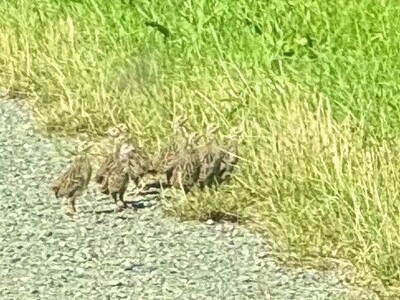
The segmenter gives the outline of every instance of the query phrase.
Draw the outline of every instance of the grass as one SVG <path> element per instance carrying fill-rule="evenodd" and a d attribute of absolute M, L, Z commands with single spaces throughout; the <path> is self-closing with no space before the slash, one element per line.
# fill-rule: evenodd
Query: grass
<path fill-rule="evenodd" d="M 0 4 L 0 86 L 28 95 L 27 100 L 35 114 L 37 124 L 43 132 L 70 135 L 85 132 L 93 136 L 99 135 L 110 125 L 117 122 L 126 122 L 135 136 L 152 151 L 157 148 L 157 141 L 168 133 L 170 119 L 176 115 L 188 115 L 191 128 L 202 129 L 210 122 L 219 123 L 225 135 L 233 125 L 245 127 L 246 139 L 240 150 L 243 158 L 234 182 L 218 191 L 179 202 L 168 211 L 184 218 L 198 218 L 213 209 L 237 214 L 251 226 L 273 235 L 279 247 L 287 250 L 303 260 L 308 257 L 344 259 L 354 265 L 360 278 L 367 276 L 382 281 L 386 286 L 397 287 L 400 281 L 400 215 L 398 198 L 400 161 L 398 155 L 400 140 L 398 135 L 400 104 L 399 88 L 400 68 L 398 40 L 400 24 L 400 12 L 395 1 L 338 1 L 334 3 L 319 1 L 237 1 L 166 1 L 154 4 L 147 0 L 127 1 L 86 0 L 78 1 L 44 0 L 4 0 Z M 150 26 L 149 22 L 155 22 L 161 26 Z"/>

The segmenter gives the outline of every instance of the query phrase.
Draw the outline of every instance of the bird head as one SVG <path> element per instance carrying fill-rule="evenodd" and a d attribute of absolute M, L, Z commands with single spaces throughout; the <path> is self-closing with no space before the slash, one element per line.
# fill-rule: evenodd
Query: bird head
<path fill-rule="evenodd" d="M 124 143 L 124 144 L 121 145 L 120 152 L 120 158 L 122 159 L 126 159 L 133 158 L 133 156 L 136 152 L 136 148 L 132 145 Z"/>

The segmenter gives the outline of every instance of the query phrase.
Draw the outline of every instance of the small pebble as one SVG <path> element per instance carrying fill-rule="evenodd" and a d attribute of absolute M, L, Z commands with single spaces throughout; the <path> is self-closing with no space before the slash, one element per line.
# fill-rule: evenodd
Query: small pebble
<path fill-rule="evenodd" d="M 213 225 L 215 223 L 212 219 L 208 219 L 206 222 L 207 225 Z"/>

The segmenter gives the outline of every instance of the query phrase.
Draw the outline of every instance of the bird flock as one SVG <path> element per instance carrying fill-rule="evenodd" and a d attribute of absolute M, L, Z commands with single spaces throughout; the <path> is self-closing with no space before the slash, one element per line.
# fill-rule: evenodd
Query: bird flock
<path fill-rule="evenodd" d="M 100 165 L 94 177 L 95 182 L 100 192 L 111 196 L 116 206 L 115 211 L 122 211 L 127 207 L 124 197 L 130 180 L 134 182 L 136 188 L 135 195 L 155 184 L 164 188 L 178 189 L 188 193 L 194 188 L 202 191 L 206 188 L 214 188 L 229 180 L 238 160 L 238 131 L 233 131 L 222 146 L 218 143 L 214 133 L 218 130 L 218 126 L 208 126 L 206 132 L 202 134 L 195 132 L 189 134 L 183 125 L 184 121 L 174 127 L 169 140 L 164 143 L 166 147 L 157 155 L 147 155 L 143 149 L 128 139 L 128 127 L 124 124 L 119 124 L 115 127 L 109 129 L 107 133 L 112 142 L 113 148 Z M 92 178 L 93 168 L 86 152 L 76 156 L 66 170 L 53 181 L 51 188 L 56 198 L 66 198 L 66 213 L 73 216 L 76 212 L 76 201 L 88 187 Z M 148 175 L 157 178 L 156 182 L 147 182 L 143 179 Z"/>

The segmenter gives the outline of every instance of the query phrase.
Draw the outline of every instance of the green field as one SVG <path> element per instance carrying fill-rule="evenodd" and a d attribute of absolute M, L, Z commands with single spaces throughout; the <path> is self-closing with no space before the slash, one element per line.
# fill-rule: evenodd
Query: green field
<path fill-rule="evenodd" d="M 85 132 L 95 136 L 116 122 L 126 122 L 131 127 L 131 133 L 152 151 L 168 132 L 172 116 L 187 115 L 191 129 L 204 129 L 207 123 L 214 122 L 222 126 L 222 133 L 227 134 L 233 125 L 245 128 L 245 141 L 240 148 L 241 161 L 234 181 L 219 191 L 180 201 L 167 211 L 184 218 L 199 218 L 209 211 L 218 210 L 237 214 L 252 227 L 275 236 L 278 248 L 292 253 L 292 261 L 311 260 L 321 267 L 340 258 L 340 266 L 355 265 L 360 281 L 374 278 L 393 288 L 400 283 L 400 155 L 400 117 L 400 11 L 395 1 L 284 1 L 280 0 L 262 1 L 203 1 L 160 1 L 157 5 L 148 0 L 75 0 L 2 0 L 0 4 L 0 85 L 28 96 L 27 100 L 35 112 L 36 122 L 44 132 L 70 134 Z M 162 26 L 150 26 L 151 21 Z"/>

